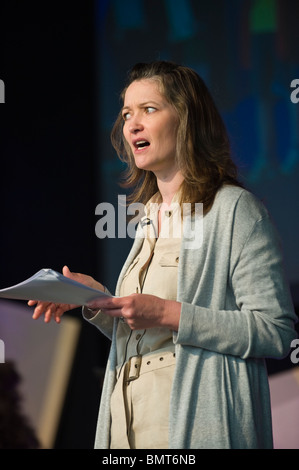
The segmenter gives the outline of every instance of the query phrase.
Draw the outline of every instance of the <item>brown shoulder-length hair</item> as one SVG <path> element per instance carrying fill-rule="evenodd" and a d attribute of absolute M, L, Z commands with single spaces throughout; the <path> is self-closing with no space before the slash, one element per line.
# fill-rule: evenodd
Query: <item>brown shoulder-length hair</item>
<path fill-rule="evenodd" d="M 127 89 L 132 82 L 140 80 L 156 80 L 159 86 L 159 90 L 170 104 L 175 108 L 179 118 L 179 122 L 177 134 L 176 157 L 178 167 L 181 171 L 184 179 L 180 189 L 181 203 L 190 202 L 193 208 L 195 202 L 203 202 L 205 214 L 211 208 L 216 194 L 220 187 L 225 184 L 243 186 L 237 179 L 237 169 L 231 157 L 230 144 L 225 126 L 207 86 L 197 73 L 191 68 L 166 61 L 158 61 L 150 63 L 139 63 L 134 66 L 129 73 L 127 83 L 121 94 L 122 103 Z M 136 166 L 132 152 L 123 135 L 123 118 L 120 111 L 111 133 L 111 141 L 120 159 L 127 164 L 127 168 L 122 186 L 134 189 L 128 201 L 145 203 L 158 191 L 156 177 L 152 172 L 140 169 Z"/>

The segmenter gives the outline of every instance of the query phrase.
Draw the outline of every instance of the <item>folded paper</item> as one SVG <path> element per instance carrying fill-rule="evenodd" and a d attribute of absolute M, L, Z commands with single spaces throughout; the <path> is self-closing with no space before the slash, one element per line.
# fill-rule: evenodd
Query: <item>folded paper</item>
<path fill-rule="evenodd" d="M 45 301 L 57 303 L 73 304 L 82 306 L 103 296 L 110 296 L 110 294 L 92 288 L 64 276 L 58 272 L 51 269 L 42 269 L 26 280 L 16 285 L 9 287 L 0 290 L 0 298 L 23 300 L 32 300 Z"/>

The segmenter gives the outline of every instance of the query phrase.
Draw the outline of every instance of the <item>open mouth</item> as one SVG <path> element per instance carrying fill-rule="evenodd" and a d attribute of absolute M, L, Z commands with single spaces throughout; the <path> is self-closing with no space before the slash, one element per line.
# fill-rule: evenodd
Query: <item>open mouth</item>
<path fill-rule="evenodd" d="M 134 146 L 137 150 L 141 150 L 149 146 L 151 144 L 148 141 L 144 140 L 140 140 L 135 142 L 134 141 Z"/>

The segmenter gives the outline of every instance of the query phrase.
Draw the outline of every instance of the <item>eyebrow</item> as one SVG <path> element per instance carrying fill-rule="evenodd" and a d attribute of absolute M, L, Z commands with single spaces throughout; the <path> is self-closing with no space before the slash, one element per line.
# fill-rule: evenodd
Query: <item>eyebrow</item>
<path fill-rule="evenodd" d="M 153 100 L 150 100 L 139 104 L 138 107 L 140 107 L 140 108 L 150 104 L 158 105 L 158 106 L 162 104 L 160 103 L 159 103 Z M 122 106 L 124 107 L 120 110 L 123 112 L 125 110 L 127 110 L 131 108 L 131 106 Z"/>

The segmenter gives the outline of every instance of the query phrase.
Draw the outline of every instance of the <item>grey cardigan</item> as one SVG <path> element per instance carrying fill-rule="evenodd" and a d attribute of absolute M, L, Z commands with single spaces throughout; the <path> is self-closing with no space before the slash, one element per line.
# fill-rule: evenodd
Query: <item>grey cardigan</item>
<path fill-rule="evenodd" d="M 296 318 L 284 274 L 278 237 L 265 207 L 248 191 L 234 186 L 225 186 L 218 192 L 211 210 L 203 217 L 203 243 L 198 249 L 186 249 L 183 237 L 179 263 L 177 300 L 182 303 L 180 322 L 178 332 L 173 332 L 177 360 L 170 402 L 169 447 L 173 449 L 268 448 L 273 447 L 270 398 L 264 357 L 281 358 L 289 352 L 291 342 L 296 336 L 294 325 Z M 94 448 L 109 448 L 110 414 L 110 398 L 115 382 L 117 320 L 112 320 L 101 312 L 89 320 L 112 340 L 102 393 Z M 136 238 L 119 277 L 116 289 L 116 296 L 124 274 L 140 249 L 142 240 Z"/>

